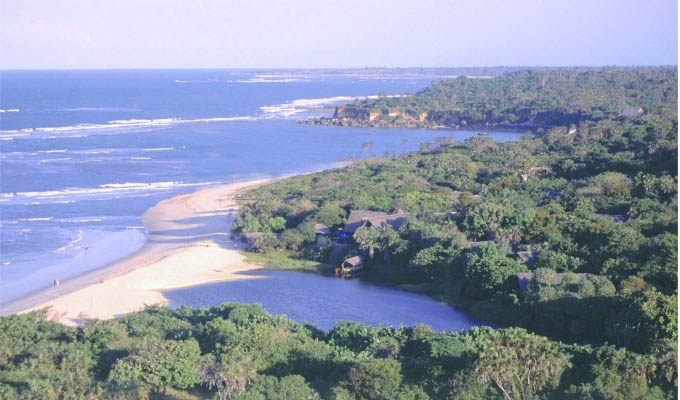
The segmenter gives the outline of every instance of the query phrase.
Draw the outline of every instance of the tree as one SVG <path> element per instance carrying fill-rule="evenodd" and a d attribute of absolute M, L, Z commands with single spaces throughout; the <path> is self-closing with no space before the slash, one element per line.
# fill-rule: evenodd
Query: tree
<path fill-rule="evenodd" d="M 381 233 L 379 239 L 379 245 L 383 252 L 385 262 L 389 265 L 392 260 L 393 255 L 401 255 L 407 251 L 408 247 L 408 241 L 401 238 L 400 234 L 390 226 L 386 226 Z"/>
<path fill-rule="evenodd" d="M 320 398 L 317 392 L 312 389 L 302 376 L 298 375 L 290 375 L 279 378 L 271 376 L 258 376 L 254 381 L 251 388 L 245 393 L 237 398 L 244 400 L 258 400 L 262 399 L 273 400 L 286 400 L 290 399 L 303 400 L 315 400 Z"/>
<path fill-rule="evenodd" d="M 260 236 L 256 238 L 253 244 L 252 249 L 258 252 L 266 253 L 272 250 L 276 247 L 279 242 L 275 234 L 269 232 L 265 232 Z"/>
<path fill-rule="evenodd" d="M 268 218 L 267 223 L 272 232 L 280 232 L 284 230 L 286 226 L 286 221 L 283 217 L 279 216 L 275 216 L 277 217 L 272 217 Z"/>
<path fill-rule="evenodd" d="M 618 313 L 612 317 L 612 323 L 605 336 L 614 343 L 642 350 L 648 350 L 660 341 L 667 339 L 677 340 L 677 295 L 667 296 L 653 288 L 626 294 L 621 298 Z"/>
<path fill-rule="evenodd" d="M 417 268 L 423 269 L 423 270 L 430 281 L 434 281 L 437 277 L 442 276 L 450 277 L 452 274 L 450 273 L 456 264 L 455 262 L 460 254 L 459 250 L 449 247 L 444 247 L 442 244 L 438 243 L 433 246 L 420 250 L 411 261 L 411 265 Z"/>
<path fill-rule="evenodd" d="M 235 394 L 244 392 L 249 384 L 256 375 L 256 370 L 253 362 L 251 358 L 239 349 L 237 348 L 227 354 L 221 356 L 221 363 L 216 363 L 213 357 L 206 357 L 202 362 L 199 368 L 199 374 L 201 383 L 211 389 L 216 389 L 220 400 L 230 399 Z"/>
<path fill-rule="evenodd" d="M 543 337 L 531 334 L 521 328 L 510 328 L 503 330 L 494 330 L 487 328 L 473 328 L 474 349 L 477 359 L 472 367 L 479 383 L 486 383 L 491 382 L 499 388 L 506 400 L 521 399 L 528 399 L 532 395 L 538 393 L 550 384 L 556 385 L 561 373 L 570 365 L 568 356 L 560 350 L 559 345 Z"/>
<path fill-rule="evenodd" d="M 348 377 L 351 386 L 355 394 L 371 400 L 377 400 L 396 399 L 398 394 L 402 379 L 401 370 L 401 365 L 397 360 L 391 359 L 376 359 L 362 363 L 350 369 Z"/>
<path fill-rule="evenodd" d="M 519 272 L 525 271 L 526 267 L 523 263 L 517 260 L 509 258 L 499 252 L 498 248 L 493 244 L 488 244 L 479 248 L 477 252 L 469 253 L 464 272 L 465 276 L 468 280 L 468 294 L 474 297 L 488 297 L 499 291 L 508 290 L 510 287 L 510 278 Z"/>
<path fill-rule="evenodd" d="M 166 340 L 151 343 L 137 350 L 128 356 L 117 361 L 109 375 L 109 380 L 121 386 L 133 386 L 138 382 L 151 388 L 153 392 L 157 393 L 169 386 L 180 388 L 188 388 L 200 382 L 199 377 L 196 373 L 200 354 L 200 349 L 196 340 L 179 341 Z"/>
<path fill-rule="evenodd" d="M 332 229 L 341 225 L 345 221 L 346 215 L 345 210 L 340 207 L 335 203 L 330 202 L 321 206 L 317 211 L 315 215 L 315 219 L 320 223 Z"/>
<path fill-rule="evenodd" d="M 362 250 L 368 250 L 372 259 L 375 249 L 380 249 L 380 233 L 375 227 L 371 226 L 363 226 L 355 231 L 353 235 L 354 239 Z"/>

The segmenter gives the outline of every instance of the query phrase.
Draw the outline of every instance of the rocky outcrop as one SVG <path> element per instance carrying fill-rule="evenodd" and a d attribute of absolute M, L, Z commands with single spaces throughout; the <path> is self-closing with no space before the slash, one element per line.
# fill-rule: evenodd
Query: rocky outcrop
<path fill-rule="evenodd" d="M 302 123 L 320 125 L 348 126 L 365 127 L 404 127 L 435 128 L 442 127 L 441 124 L 434 123 L 427 118 L 432 114 L 426 111 L 421 112 L 396 108 L 391 109 L 373 110 L 368 111 L 360 109 L 352 105 L 347 105 L 343 106 L 336 106 L 332 118 L 314 118 L 297 122 Z"/>
<path fill-rule="evenodd" d="M 504 118 L 486 118 L 482 120 L 472 120 L 461 110 L 419 111 L 397 108 L 374 110 L 361 109 L 354 105 L 336 106 L 332 117 L 314 118 L 296 121 L 302 124 L 354 127 L 409 128 L 416 128 L 435 129 L 440 128 L 461 129 L 533 129 L 550 125 L 549 123 L 555 116 L 539 113 L 533 110 L 524 110 L 519 120 L 511 122 Z"/>

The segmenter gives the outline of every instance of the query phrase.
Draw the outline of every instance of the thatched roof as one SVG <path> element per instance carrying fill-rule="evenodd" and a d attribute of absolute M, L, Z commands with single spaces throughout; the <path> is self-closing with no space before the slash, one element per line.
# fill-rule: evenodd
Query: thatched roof
<path fill-rule="evenodd" d="M 621 110 L 621 111 L 618 116 L 620 118 L 633 118 L 638 117 L 644 114 L 644 109 L 640 107 L 626 107 Z"/>
<path fill-rule="evenodd" d="M 396 230 L 398 229 L 405 220 L 408 215 L 407 213 L 402 213 L 390 214 L 382 212 L 363 210 L 352 210 L 342 231 L 353 234 L 358 229 L 368 223 L 369 223 L 377 229 L 382 229 L 389 226 Z"/>
<path fill-rule="evenodd" d="M 405 221 L 408 214 L 404 213 L 398 214 L 392 214 L 384 216 L 368 218 L 365 220 L 370 224 L 380 230 L 388 226 L 395 230 L 398 230 L 402 223 Z"/>
<path fill-rule="evenodd" d="M 361 258 L 359 256 L 355 256 L 344 260 L 343 264 L 348 264 L 353 267 L 360 265 L 362 262 Z"/>
<path fill-rule="evenodd" d="M 329 228 L 322 224 L 315 224 L 314 226 L 314 230 L 315 234 L 326 235 L 330 235 L 331 232 Z"/>
<path fill-rule="evenodd" d="M 349 233 L 353 233 L 362 226 L 367 218 L 374 217 L 380 217 L 388 215 L 387 213 L 364 210 L 352 210 L 344 227 L 342 231 Z"/>
<path fill-rule="evenodd" d="M 533 264 L 535 261 L 538 254 L 538 252 L 522 251 L 518 252 L 517 253 L 517 257 L 524 262 L 528 264 Z"/>

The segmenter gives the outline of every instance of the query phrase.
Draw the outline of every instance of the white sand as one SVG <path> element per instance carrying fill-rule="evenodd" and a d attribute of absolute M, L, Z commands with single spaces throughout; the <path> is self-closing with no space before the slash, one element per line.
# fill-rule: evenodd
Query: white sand
<path fill-rule="evenodd" d="M 107 274 L 97 283 L 88 285 L 66 294 L 41 303 L 21 312 L 48 308 L 48 317 L 68 325 L 75 325 L 86 318 L 108 319 L 141 309 L 148 305 L 168 303 L 160 291 L 212 282 L 240 279 L 248 279 L 249 275 L 236 275 L 240 272 L 261 267 L 245 263 L 238 251 L 243 246 L 230 236 L 230 226 L 236 216 L 237 206 L 232 196 L 240 190 L 269 182 L 263 179 L 212 188 L 162 201 L 144 214 L 142 220 L 149 235 L 147 245 L 137 253 L 106 268 Z"/>

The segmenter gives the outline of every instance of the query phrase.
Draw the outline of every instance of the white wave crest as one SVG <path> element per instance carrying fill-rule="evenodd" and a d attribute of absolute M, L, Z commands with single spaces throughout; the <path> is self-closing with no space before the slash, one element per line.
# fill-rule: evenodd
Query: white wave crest
<path fill-rule="evenodd" d="M 64 153 L 69 150 L 65 149 L 57 149 L 55 150 L 45 150 L 37 151 L 37 153 Z"/>
<path fill-rule="evenodd" d="M 82 230 L 78 230 L 77 236 L 64 246 L 52 252 L 55 253 L 60 253 L 72 248 L 83 239 L 83 232 Z"/>
<path fill-rule="evenodd" d="M 103 184 L 93 188 L 68 188 L 61 190 L 52 190 L 36 192 L 1 193 L 0 201 L 12 204 L 29 204 L 38 200 L 44 203 L 54 203 L 66 201 L 97 200 L 108 200 L 129 197 L 135 197 L 148 196 L 155 192 L 167 192 L 178 189 L 190 187 L 196 187 L 216 184 L 220 182 L 187 183 L 181 182 L 170 181 L 166 182 L 158 182 L 144 183 L 134 182 Z"/>
<path fill-rule="evenodd" d="M 58 220 L 59 222 L 72 223 L 80 223 L 97 222 L 101 222 L 108 218 L 104 217 L 97 217 L 83 218 L 79 218 L 75 217 L 77 218 L 61 218 Z"/>
<path fill-rule="evenodd" d="M 75 154 L 90 155 L 105 154 L 109 154 L 115 151 L 114 149 L 92 149 L 94 150 L 90 150 L 74 151 L 71 153 Z"/>
<path fill-rule="evenodd" d="M 358 100 L 378 98 L 375 94 L 370 96 L 338 96 L 326 98 L 306 99 L 298 99 L 291 102 L 275 105 L 259 107 L 261 108 L 267 118 L 289 118 L 301 113 L 312 113 L 320 111 L 323 107 L 328 106 L 352 102 Z M 395 95 L 387 97 L 399 97 L 399 95 Z"/>
<path fill-rule="evenodd" d="M 84 111 L 109 112 L 118 112 L 120 111 L 125 112 L 129 112 L 140 111 L 137 109 L 122 107 L 75 107 L 73 108 L 67 108 L 57 110 L 59 111 L 82 112 Z"/>
<path fill-rule="evenodd" d="M 53 162 L 68 161 L 72 159 L 69 157 L 62 157 L 64 158 L 59 158 L 49 159 L 39 160 L 39 163 L 46 163 Z"/>
<path fill-rule="evenodd" d="M 176 78 L 175 83 L 216 83 L 220 81 L 218 79 L 194 80 L 177 80 Z"/>
<path fill-rule="evenodd" d="M 256 75 L 250 79 L 240 80 L 235 81 L 241 83 L 285 83 L 301 81 L 307 81 L 301 77 L 290 75 L 267 75 L 264 74 L 260 75 Z"/>
<path fill-rule="evenodd" d="M 96 124 L 82 124 L 70 126 L 30 128 L 21 129 L 20 131 L 0 131 L 0 138 L 5 137 L 17 137 L 24 136 L 50 138 L 57 138 L 54 134 L 59 133 L 61 137 L 69 137 L 74 138 L 87 136 L 82 134 L 84 132 L 97 132 L 101 131 L 118 133 L 136 129 L 148 128 L 169 127 L 179 124 L 196 123 L 204 123 L 234 121 L 256 120 L 256 117 L 246 116 L 234 116 L 232 117 L 220 117 L 189 119 L 172 118 L 144 119 L 112 120 L 106 123 Z M 81 133 L 79 136 L 66 136 L 70 133 Z M 46 136 L 46 134 L 51 134 L 51 136 Z"/>

